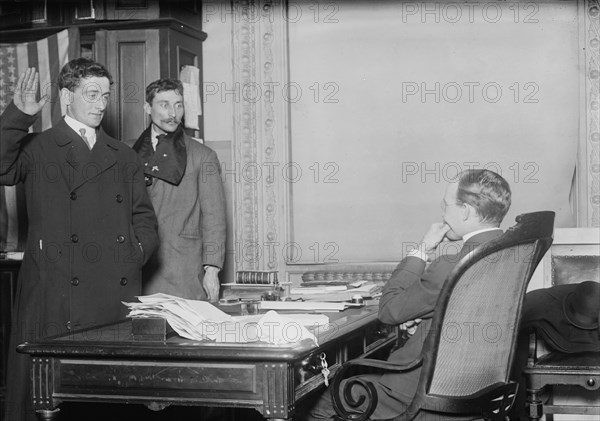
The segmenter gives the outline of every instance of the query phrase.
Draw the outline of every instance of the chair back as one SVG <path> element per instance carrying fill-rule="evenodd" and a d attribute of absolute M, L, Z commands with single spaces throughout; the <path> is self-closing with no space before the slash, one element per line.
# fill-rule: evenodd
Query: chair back
<path fill-rule="evenodd" d="M 417 393 L 411 406 L 413 410 L 423 409 L 436 410 L 436 402 L 441 405 L 444 399 L 436 401 L 435 397 L 452 397 L 469 396 L 498 383 L 508 381 L 516 343 L 523 299 L 529 281 L 536 267 L 552 242 L 554 213 L 545 211 L 520 215 L 516 219 L 517 224 L 509 229 L 500 237 L 474 249 L 461 259 L 449 275 L 438 299 L 431 330 L 425 342 L 423 350 L 423 368 Z"/>

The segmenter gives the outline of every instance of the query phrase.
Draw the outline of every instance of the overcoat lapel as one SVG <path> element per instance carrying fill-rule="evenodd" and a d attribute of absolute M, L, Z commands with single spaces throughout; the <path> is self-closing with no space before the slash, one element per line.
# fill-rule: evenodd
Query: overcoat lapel
<path fill-rule="evenodd" d="M 88 164 L 88 170 L 84 172 L 84 182 L 92 181 L 117 163 L 115 152 L 119 146 L 115 141 L 107 136 L 102 129 L 97 131 L 96 142 L 91 151 L 91 158 Z M 75 187 L 76 189 L 79 185 Z"/>
<path fill-rule="evenodd" d="M 94 180 L 103 172 L 115 165 L 117 161 L 114 152 L 118 147 L 115 141 L 109 138 L 101 128 L 97 133 L 96 138 L 96 143 L 90 152 L 83 139 L 62 120 L 59 124 L 55 126 L 54 135 L 55 142 L 59 146 L 57 160 L 60 164 L 63 177 L 70 191 L 73 191 L 85 183 Z"/>
<path fill-rule="evenodd" d="M 175 132 L 161 135 L 163 139 L 158 141 L 156 148 L 156 153 L 153 147 L 151 137 L 152 130 L 150 126 L 142 133 L 132 148 L 137 152 L 144 165 L 144 170 L 147 186 L 152 185 L 152 178 L 158 178 L 176 186 L 179 185 L 185 173 L 187 162 L 187 150 L 185 142 L 185 135 L 181 124 Z"/>
<path fill-rule="evenodd" d="M 70 192 L 74 190 L 76 185 L 80 185 L 83 181 L 82 171 L 86 163 L 89 159 L 89 150 L 84 150 L 88 148 L 81 137 L 70 128 L 63 119 L 52 130 L 53 138 L 58 147 L 57 152 L 56 161 L 59 166 L 66 184 Z"/>

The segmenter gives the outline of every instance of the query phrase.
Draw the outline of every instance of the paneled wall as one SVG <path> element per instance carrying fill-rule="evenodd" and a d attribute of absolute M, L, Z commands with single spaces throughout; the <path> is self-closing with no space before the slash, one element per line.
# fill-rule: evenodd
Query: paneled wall
<path fill-rule="evenodd" d="M 398 194 L 398 188 L 406 188 L 400 168 L 390 177 L 390 155 L 410 152 L 410 157 L 398 156 L 398 164 L 426 161 L 430 151 L 443 155 L 436 162 L 498 163 L 503 174 L 516 185 L 513 212 L 536 210 L 540 204 L 559 213 L 561 226 L 600 226 L 598 174 L 598 48 L 598 1 L 492 3 L 472 17 L 465 10 L 459 23 L 443 3 L 376 2 L 360 15 L 364 2 L 305 2 L 238 1 L 205 6 L 202 25 L 208 35 L 205 47 L 205 83 L 209 81 L 214 92 L 205 96 L 205 116 L 209 120 L 212 110 L 226 111 L 206 127 L 206 138 L 231 139 L 233 161 L 227 173 L 233 187 L 233 259 L 227 260 L 229 269 L 273 269 L 296 281 L 301 272 L 345 265 L 389 266 L 401 258 L 407 244 L 418 241 L 429 223 L 439 217 L 438 203 L 446 180 L 443 172 L 430 165 L 424 168 L 431 173 L 408 194 Z M 393 78 L 392 65 L 401 73 L 411 68 L 414 76 L 404 82 L 440 82 L 441 105 L 425 110 L 423 102 L 402 103 L 402 89 L 413 87 Z M 449 89 L 459 82 L 492 82 L 503 87 L 502 103 L 494 105 L 491 89 L 480 103 L 467 103 L 458 113 Z M 367 65 L 375 70 L 358 86 L 340 83 Z M 352 194 L 352 188 L 339 190 L 342 176 L 360 181 L 361 194 Z M 443 158 L 449 142 L 455 143 L 454 156 Z M 548 158 L 540 169 L 535 149 Z M 457 79 L 459 75 L 472 76 L 474 67 L 479 80 Z M 531 176 L 538 183 L 526 187 L 522 180 Z M 485 134 L 495 136 L 494 145 L 485 144 Z M 228 39 L 210 40 L 213 30 Z M 223 46 L 232 61 L 219 59 Z M 467 133 L 474 140 L 463 143 L 460 133 Z M 437 132 L 446 134 L 435 139 L 425 135 Z M 435 110 L 442 118 L 427 118 Z M 339 260 L 343 247 L 351 251 Z M 396 90 L 397 103 L 388 101 Z M 578 171 L 571 190 L 574 166 Z M 310 159 L 296 160 L 299 152 Z M 378 179 L 377 185 L 369 185 L 368 179 Z M 478 53 L 467 57 L 470 48 Z M 515 214 L 503 226 L 511 225 Z"/>

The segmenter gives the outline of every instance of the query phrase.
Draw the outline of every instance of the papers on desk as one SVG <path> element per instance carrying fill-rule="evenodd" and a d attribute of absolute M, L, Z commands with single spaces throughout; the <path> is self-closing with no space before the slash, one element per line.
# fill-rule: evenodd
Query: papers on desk
<path fill-rule="evenodd" d="M 382 290 L 382 286 L 376 284 L 372 282 L 361 281 L 341 286 L 300 287 L 291 289 L 291 293 L 292 299 L 297 299 L 301 298 L 306 301 L 344 302 L 349 301 L 355 296 L 360 296 L 364 298 L 370 298 L 375 296 Z"/>
<path fill-rule="evenodd" d="M 309 339 L 317 343 L 316 337 L 306 328 L 329 324 L 329 320 L 327 316 L 320 314 L 296 314 L 280 315 L 274 311 L 270 311 L 263 315 L 243 316 L 230 316 L 208 302 L 193 300 L 189 300 L 166 294 L 159 293 L 147 296 L 138 296 L 140 302 L 122 303 L 129 308 L 128 317 L 159 317 L 167 320 L 172 329 L 184 338 L 195 340 L 209 340 L 219 342 L 236 343 L 264 342 L 279 345 L 294 343 L 305 339 Z"/>
<path fill-rule="evenodd" d="M 260 306 L 262 310 L 283 310 L 288 311 L 292 310 L 297 311 L 317 311 L 324 312 L 341 311 L 345 309 L 348 303 L 338 302 L 329 302 L 307 301 L 261 301 Z"/>
<path fill-rule="evenodd" d="M 347 286 L 343 285 L 336 286 L 329 286 L 311 287 L 307 287 L 291 288 L 291 295 L 300 295 L 307 294 L 305 295 L 316 294 L 321 294 L 329 292 L 340 291 L 346 291 L 348 290 Z"/>

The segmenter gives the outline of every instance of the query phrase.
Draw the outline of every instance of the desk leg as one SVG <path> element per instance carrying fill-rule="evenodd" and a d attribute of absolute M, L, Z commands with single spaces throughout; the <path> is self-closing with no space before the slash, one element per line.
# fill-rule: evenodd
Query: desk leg
<path fill-rule="evenodd" d="M 55 421 L 59 419 L 60 408 L 55 408 L 57 409 L 49 410 L 36 410 L 36 415 L 39 421 Z"/>
<path fill-rule="evenodd" d="M 543 407 L 542 402 L 539 396 L 540 389 L 527 389 L 527 398 L 526 403 L 528 416 L 530 421 L 535 421 L 540 419 L 543 413 Z"/>

